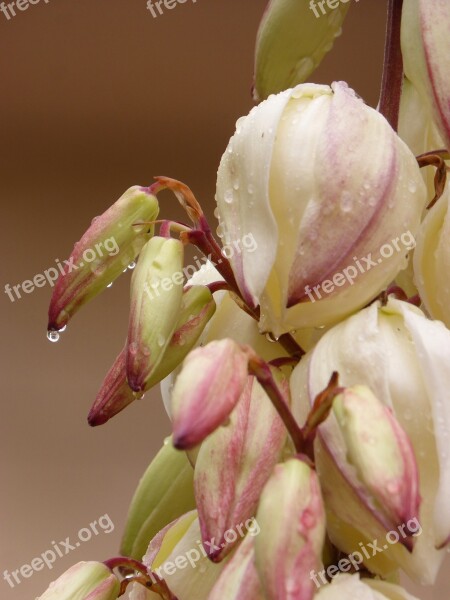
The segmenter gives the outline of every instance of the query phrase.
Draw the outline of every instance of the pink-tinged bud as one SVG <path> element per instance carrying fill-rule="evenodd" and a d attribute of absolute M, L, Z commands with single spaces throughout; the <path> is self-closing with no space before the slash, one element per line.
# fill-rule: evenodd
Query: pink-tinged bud
<path fill-rule="evenodd" d="M 252 535 L 247 535 L 228 563 L 218 580 L 208 598 L 208 600 L 264 600 L 265 597 L 262 591 L 260 580 L 254 562 L 254 541 Z"/>
<path fill-rule="evenodd" d="M 303 84 L 267 99 L 238 121 L 235 132 L 222 159 L 218 172 L 216 197 L 221 226 L 226 233 L 226 244 L 238 243 L 251 237 L 254 242 L 229 258 L 242 295 L 248 304 L 261 307 L 260 329 L 278 335 L 296 329 L 330 324 L 366 305 L 382 291 L 405 265 L 406 258 L 411 249 L 427 199 L 426 189 L 415 157 L 381 114 L 368 106 L 342 81 L 331 86 Z"/>
<path fill-rule="evenodd" d="M 226 426 L 220 427 L 209 436 L 202 444 L 196 461 L 194 481 L 196 500 L 202 534 L 203 544 L 209 558 L 217 562 L 223 559 L 242 539 L 243 535 L 239 530 L 249 523 L 256 511 L 260 495 L 275 465 L 280 459 L 282 450 L 286 437 L 286 430 L 284 425 L 266 394 L 254 377 L 249 377 L 244 391 Z M 284 391 L 289 391 L 284 380 Z"/>
<path fill-rule="evenodd" d="M 182 242 L 172 238 L 152 237 L 142 250 L 131 281 L 131 300 L 127 347 L 126 367 L 128 384 L 135 392 L 144 392 L 150 378 L 158 366 L 171 339 L 176 327 L 182 299 L 184 277 L 182 271 L 183 266 L 184 250 Z"/>
<path fill-rule="evenodd" d="M 381 508 L 395 525 L 404 524 L 419 517 L 420 498 L 418 469 L 413 449 L 409 438 L 388 407 L 384 406 L 366 386 L 356 386 L 345 390 L 333 401 L 333 410 L 344 438 L 348 461 L 356 468 L 358 476 L 378 502 Z"/>
<path fill-rule="evenodd" d="M 126 346 L 117 357 L 105 378 L 92 407 L 88 415 L 88 423 L 92 426 L 98 426 L 104 424 L 112 417 L 120 412 L 135 400 L 136 396 L 128 385 L 126 378 Z"/>
<path fill-rule="evenodd" d="M 62 575 L 54 582 L 49 587 L 38 600 L 72 600 L 76 599 L 89 600 L 114 600 L 118 598 L 120 587 L 119 581 L 104 564 L 96 562 L 80 562 L 73 566 Z"/>
<path fill-rule="evenodd" d="M 191 449 L 200 443 L 222 423 L 226 420 L 237 403 L 246 386 L 248 358 L 244 350 L 231 339 L 224 339 L 219 341 L 214 341 L 205 346 L 193 350 L 184 361 L 182 369 L 176 380 L 172 394 L 171 403 L 171 410 L 173 421 L 173 428 L 174 446 L 180 449 Z"/>
<path fill-rule="evenodd" d="M 430 109 L 446 145 L 450 148 L 450 80 L 448 74 L 450 70 L 450 4 L 445 0 L 404 0 L 402 15 L 402 33 L 401 38 L 404 67 L 405 74 L 419 92 L 423 100 Z"/>
<path fill-rule="evenodd" d="M 325 514 L 318 479 L 315 472 L 304 462 L 296 457 L 276 466 L 262 493 L 256 518 L 261 531 L 255 539 L 255 555 L 257 568 L 267 600 L 312 600 L 316 588 L 310 576 L 311 571 L 318 571 L 325 534 Z"/>
<path fill-rule="evenodd" d="M 178 323 L 162 359 L 146 384 L 144 392 L 148 390 L 170 374 L 183 360 L 196 343 L 209 320 L 214 313 L 216 306 L 211 293 L 207 287 L 195 286 L 184 292 L 179 314 Z M 88 421 L 91 426 L 102 425 L 129 405 L 137 396 L 128 385 L 126 369 L 127 346 L 126 345 L 115 361 L 103 382 L 88 416 Z"/>
<path fill-rule="evenodd" d="M 69 259 L 65 261 L 64 272 L 59 276 L 52 294 L 49 310 L 48 330 L 59 330 L 64 327 L 72 316 L 87 302 L 101 292 L 122 273 L 127 266 L 133 262 L 153 232 L 153 227 L 148 225 L 133 226 L 135 223 L 152 221 L 156 219 L 159 209 L 156 197 L 140 186 L 134 186 L 128 190 L 105 212 L 94 220 L 79 242 L 76 243 Z"/>
<path fill-rule="evenodd" d="M 270 0 L 260 25 L 256 42 L 254 83 L 253 94 L 255 100 L 259 101 L 308 80 L 309 76 L 318 66 L 326 54 L 332 49 L 334 41 L 341 33 L 343 21 L 350 6 L 347 2 L 337 2 L 328 15 L 323 7 L 319 8 L 320 3 L 295 0 Z"/>

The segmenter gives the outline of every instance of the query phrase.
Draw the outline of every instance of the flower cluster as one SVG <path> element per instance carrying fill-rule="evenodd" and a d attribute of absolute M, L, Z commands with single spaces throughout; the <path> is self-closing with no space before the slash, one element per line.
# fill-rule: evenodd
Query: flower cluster
<path fill-rule="evenodd" d="M 130 591 L 132 600 L 276 600 L 413 599 L 397 582 L 400 571 L 421 584 L 433 585 L 450 539 L 450 251 L 448 245 L 450 192 L 446 180 L 450 127 L 450 4 L 441 0 L 390 0 L 383 87 L 378 110 L 371 108 L 342 81 L 329 86 L 303 83 L 332 45 L 350 5 L 344 2 L 326 19 L 316 19 L 305 1 L 271 0 L 257 38 L 254 97 L 260 103 L 239 121 L 218 168 L 216 203 L 219 226 L 217 239 L 192 191 L 180 181 L 160 176 L 151 187 L 132 187 L 88 228 L 66 263 L 78 264 L 84 250 L 114 236 L 119 252 L 60 275 L 49 306 L 49 333 L 61 331 L 81 306 L 105 289 L 131 263 L 136 263 L 131 280 L 130 313 L 126 342 L 103 382 L 87 419 L 92 426 L 104 424 L 159 382 L 174 432 L 145 472 L 131 504 L 119 556 L 101 563 L 79 563 L 60 577 L 40 599 L 112 600 Z M 170 189 L 186 211 L 188 224 L 159 219 L 158 193 Z M 378 251 L 406 234 L 412 243 L 399 245 L 352 279 L 337 276 L 361 257 L 378 256 Z M 184 249 L 192 243 L 210 260 L 186 282 L 183 272 Z M 229 255 L 222 250 L 250 237 L 255 243 Z M 334 571 L 328 585 L 316 586 L 314 574 Z M 311 297 L 308 291 L 339 280 L 327 293 Z M 361 550 L 391 540 L 372 555 Z M 361 557 L 356 564 L 341 557 Z"/>

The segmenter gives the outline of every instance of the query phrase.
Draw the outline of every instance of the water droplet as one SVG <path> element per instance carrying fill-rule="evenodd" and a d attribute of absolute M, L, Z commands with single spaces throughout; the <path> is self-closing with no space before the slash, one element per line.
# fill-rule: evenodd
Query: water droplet
<path fill-rule="evenodd" d="M 65 325 L 57 331 L 59 332 L 57 333 L 61 333 L 59 334 L 63 333 L 67 328 L 67 325 Z"/>
<path fill-rule="evenodd" d="M 408 184 L 408 189 L 411 193 L 415 193 L 417 190 L 417 185 L 414 181 L 410 181 L 409 186 Z"/>
<path fill-rule="evenodd" d="M 353 199 L 351 193 L 347 191 L 344 191 L 341 196 L 340 206 L 342 211 L 342 212 L 346 213 L 350 212 L 353 206 Z"/>
<path fill-rule="evenodd" d="M 165 343 L 165 338 L 162 334 L 158 334 L 157 339 L 157 343 L 159 347 L 163 347 Z"/>
<path fill-rule="evenodd" d="M 233 201 L 233 191 L 230 189 L 225 192 L 224 199 L 226 203 L 231 204 Z"/>
<path fill-rule="evenodd" d="M 107 288 L 111 288 L 113 284 L 113 282 L 110 282 L 107 286 Z"/>
<path fill-rule="evenodd" d="M 213 213 L 216 218 L 219 219 L 220 216 L 218 207 L 217 206 L 214 210 L 214 213 Z M 217 201 L 217 198 L 216 199 Z"/>
<path fill-rule="evenodd" d="M 58 331 L 52 330 L 47 332 L 47 338 L 50 342 L 55 343 L 59 341 L 60 337 L 60 335 Z"/>
<path fill-rule="evenodd" d="M 273 343 L 277 342 L 279 338 L 278 338 L 271 333 L 271 332 L 267 332 L 265 337 L 269 342 Z"/>
<path fill-rule="evenodd" d="M 239 190 L 240 186 L 239 182 L 237 181 L 235 181 L 233 185 L 234 190 L 237 190 L 235 191 Z"/>
<path fill-rule="evenodd" d="M 129 270 L 133 270 L 136 266 L 136 262 L 132 261 L 133 262 L 129 263 L 128 268 Z"/>
<path fill-rule="evenodd" d="M 167 446 L 171 441 L 171 437 L 169 436 L 165 438 L 164 441 L 164 445 Z"/>

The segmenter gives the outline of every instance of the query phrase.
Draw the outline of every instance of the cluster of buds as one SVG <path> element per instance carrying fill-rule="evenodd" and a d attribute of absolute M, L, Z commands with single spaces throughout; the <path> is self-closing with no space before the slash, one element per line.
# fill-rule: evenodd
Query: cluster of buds
<path fill-rule="evenodd" d="M 137 261 L 131 280 L 130 313 L 126 343 L 106 376 L 87 418 L 92 426 L 104 424 L 159 382 L 173 431 L 141 479 L 130 506 L 119 557 L 101 563 L 81 563 L 63 574 L 40 599 L 112 600 L 130 591 L 132 600 L 339 600 L 359 598 L 416 600 L 397 584 L 399 570 L 420 584 L 433 584 L 450 540 L 450 369 L 450 253 L 447 247 L 450 193 L 446 181 L 450 125 L 449 46 L 450 6 L 442 0 L 403 0 L 391 0 L 383 90 L 378 111 L 369 107 L 342 81 L 329 86 L 304 83 L 338 36 L 350 3 L 340 0 L 330 18 L 316 18 L 313 1 L 271 0 L 258 32 L 253 93 L 259 104 L 240 120 L 219 165 L 216 196 L 221 246 L 191 190 L 182 183 L 161 176 L 151 187 L 134 186 L 90 226 L 75 248 L 54 290 L 49 312 L 49 332 L 60 331 L 81 306 L 106 288 L 132 262 Z M 159 220 L 158 192 L 166 188 L 171 189 L 187 213 L 190 224 Z M 194 244 L 212 261 L 188 280 L 184 278 L 185 245 Z M 117 254 L 83 264 L 84 254 L 109 238 L 117 240 Z M 435 166 L 434 180 L 421 167 Z M 315 573 L 327 574 L 319 587 Z M 251 237 L 252 248 L 240 242 Z"/>

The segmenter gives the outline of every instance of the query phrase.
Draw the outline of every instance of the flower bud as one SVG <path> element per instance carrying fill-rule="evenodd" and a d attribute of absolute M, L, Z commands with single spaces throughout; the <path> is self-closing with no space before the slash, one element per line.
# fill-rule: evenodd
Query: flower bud
<path fill-rule="evenodd" d="M 309 600 L 314 596 L 315 586 L 309 575 L 311 571 L 318 569 L 325 535 L 325 514 L 318 479 L 314 471 L 304 462 L 295 457 L 284 463 L 276 466 L 262 493 L 256 519 L 260 527 L 260 533 L 255 539 L 255 555 L 257 568 L 267 600 L 287 600 L 293 598 L 297 600 Z"/>
<path fill-rule="evenodd" d="M 381 581 L 374 579 L 360 579 L 359 574 L 350 575 L 346 574 L 339 574 L 333 578 L 330 585 L 322 586 L 315 596 L 316 600 L 348 600 L 352 599 L 365 600 L 419 600 L 399 586 L 385 581 Z"/>
<path fill-rule="evenodd" d="M 163 359 L 151 376 L 147 383 L 147 389 L 149 389 L 161 381 L 171 373 L 181 363 L 196 344 L 208 323 L 216 310 L 216 304 L 210 291 L 207 287 L 201 286 L 194 286 L 184 291 L 182 299 L 178 319 L 175 330 L 165 351 Z"/>
<path fill-rule="evenodd" d="M 419 519 L 414 518 L 393 530 L 391 521 L 375 503 L 346 457 L 346 446 L 336 421 L 331 415 L 320 427 L 315 446 L 316 465 L 327 506 L 328 530 L 331 541 L 347 554 L 361 549 L 357 543 L 390 537 L 386 550 L 370 559 L 370 570 L 384 577 L 400 567 L 413 579 L 426 584 L 432 584 L 446 553 L 441 549 L 450 536 L 450 455 L 448 445 L 450 430 L 450 333 L 441 322 L 428 320 L 416 306 L 391 298 L 384 307 L 378 301 L 329 330 L 293 371 L 290 381 L 293 412 L 299 422 L 303 422 L 316 396 L 327 385 L 331 372 L 338 371 L 340 384 L 345 387 L 363 385 L 375 391 L 378 399 L 391 410 L 412 444 L 419 472 L 421 504 Z M 349 537 L 348 530 L 353 531 L 353 538 Z"/>
<path fill-rule="evenodd" d="M 448 184 L 444 193 L 438 201 L 429 211 L 421 225 L 417 239 L 417 244 L 414 254 L 414 279 L 422 301 L 428 313 L 435 319 L 443 321 L 450 328 L 450 246 L 448 242 L 450 233 L 450 189 Z"/>
<path fill-rule="evenodd" d="M 57 280 L 50 303 L 48 330 L 58 330 L 63 328 L 78 309 L 102 291 L 121 274 L 128 265 L 133 262 L 153 231 L 153 227 L 148 225 L 133 225 L 142 221 L 152 221 L 156 219 L 159 209 L 157 198 L 141 186 L 134 186 L 128 190 L 105 212 L 94 220 L 79 242 L 76 243 L 69 259 L 65 261 L 64 271 Z"/>
<path fill-rule="evenodd" d="M 88 415 L 88 422 L 92 427 L 104 424 L 111 418 L 123 410 L 137 398 L 129 386 L 126 377 L 126 346 L 117 357 L 105 378 Z"/>
<path fill-rule="evenodd" d="M 260 600 L 264 600 L 265 597 L 262 591 L 259 577 L 254 562 L 254 540 L 251 535 L 247 535 L 234 554 L 220 576 L 211 593 L 208 597 L 208 600 L 239 600 L 243 599 Z"/>
<path fill-rule="evenodd" d="M 231 339 L 224 339 L 193 350 L 184 361 L 182 369 L 176 380 L 172 394 L 171 403 L 171 411 L 173 423 L 174 446 L 180 449 L 191 449 L 200 443 L 222 423 L 226 420 L 237 403 L 244 390 L 247 380 L 247 371 L 248 359 L 244 350 Z"/>
<path fill-rule="evenodd" d="M 147 384 L 162 358 L 176 327 L 183 293 L 183 276 L 182 272 L 184 251 L 182 242 L 171 238 L 153 237 L 142 250 L 131 281 L 131 300 L 126 363 L 128 385 L 136 392 L 144 392 Z"/>
<path fill-rule="evenodd" d="M 254 87 L 253 94 L 256 101 L 263 100 L 271 94 L 278 93 L 305 81 L 318 66 L 326 54 L 332 49 L 335 38 L 341 34 L 342 24 L 350 4 L 342 2 L 327 13 L 322 3 L 313 1 L 283 0 L 270 0 L 259 27 L 256 44 Z"/>
<path fill-rule="evenodd" d="M 49 587 L 38 600 L 115 600 L 118 596 L 120 589 L 120 585 L 116 577 L 106 566 L 101 563 L 95 562 L 80 562 L 69 569 L 54 582 Z"/>
<path fill-rule="evenodd" d="M 450 3 L 440 0 L 404 0 L 402 12 L 402 22 L 401 39 L 404 68 L 405 74 L 415 87 L 431 110 L 447 147 L 450 147 L 450 83 L 448 75 L 450 68 L 450 39 L 448 33 L 450 26 Z"/>
<path fill-rule="evenodd" d="M 184 599 L 207 600 L 211 591 L 227 563 L 228 558 L 219 564 L 212 563 L 201 550 L 199 546 L 200 532 L 197 516 L 195 511 L 184 515 L 160 531 L 151 542 L 143 560 L 153 578 L 157 577 L 165 582 L 174 597 Z"/>
<path fill-rule="evenodd" d="M 345 389 L 333 402 L 333 410 L 343 436 L 349 462 L 356 467 L 358 476 L 378 502 L 382 510 L 386 512 L 394 525 L 401 525 L 419 517 L 420 498 L 418 488 L 418 470 L 413 450 L 407 435 L 392 414 L 391 410 L 383 405 L 373 394 L 370 389 L 364 386 L 357 386 Z"/>
<path fill-rule="evenodd" d="M 286 439 L 286 429 L 267 395 L 254 377 L 249 377 L 244 391 L 237 405 L 230 415 L 229 422 L 212 433 L 201 445 L 195 467 L 195 493 L 204 546 L 209 558 L 217 562 L 221 560 L 241 541 L 242 535 L 238 535 L 237 528 L 248 522 L 255 514 L 261 492 L 275 465 L 280 460 L 283 446 Z M 279 385 L 288 394 L 287 381 Z"/>
<path fill-rule="evenodd" d="M 142 477 L 136 490 L 130 506 L 122 539 L 120 551 L 122 555 L 141 560 L 146 551 L 150 541 L 158 532 L 183 514 L 195 508 L 193 481 L 194 472 L 186 457 L 185 453 L 176 451 L 168 438 L 163 446 L 151 463 Z"/>
<path fill-rule="evenodd" d="M 182 361 L 198 340 L 202 332 L 215 310 L 215 303 L 208 288 L 201 286 L 195 286 L 185 291 L 183 295 L 177 325 L 162 359 L 146 384 L 144 392 L 148 390 L 170 374 Z M 125 408 L 136 399 L 136 395 L 129 386 L 127 380 L 126 367 L 127 345 L 115 360 L 103 383 L 88 416 L 88 421 L 91 426 L 102 425 Z"/>
<path fill-rule="evenodd" d="M 341 82 L 328 86 L 304 84 L 268 99 L 241 120 L 219 167 L 217 186 L 217 201 L 221 223 L 228 237 L 227 244 L 252 234 L 258 251 L 244 248 L 229 259 L 241 292 L 249 306 L 261 305 L 261 331 L 271 331 L 276 335 L 299 328 L 330 324 L 364 306 L 392 281 L 400 270 L 404 267 L 427 200 L 425 186 L 415 157 L 380 113 L 365 105 L 347 85 Z"/>

